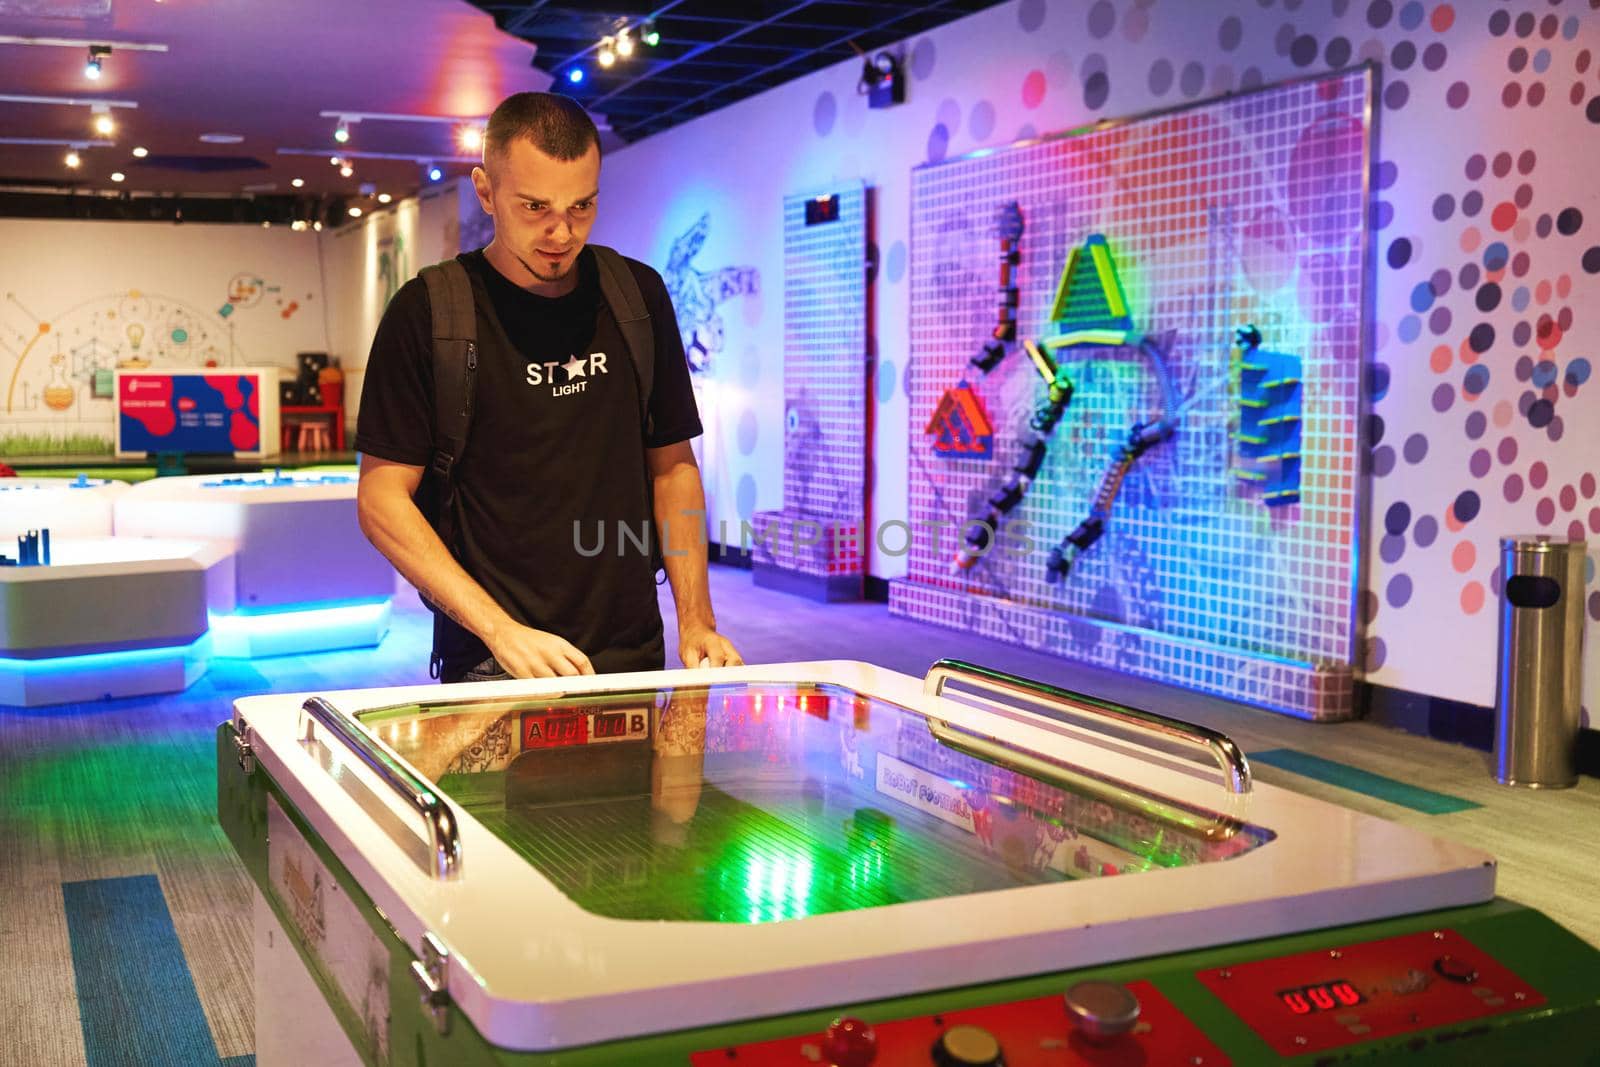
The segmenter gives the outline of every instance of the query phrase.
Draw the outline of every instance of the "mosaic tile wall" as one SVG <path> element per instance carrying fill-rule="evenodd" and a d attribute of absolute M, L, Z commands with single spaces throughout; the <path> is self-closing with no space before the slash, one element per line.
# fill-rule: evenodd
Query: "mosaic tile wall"
<path fill-rule="evenodd" d="M 784 436 L 783 509 L 755 513 L 755 566 L 772 565 L 809 575 L 827 577 L 860 576 L 864 570 L 858 539 L 866 502 L 867 416 L 862 395 L 866 380 L 866 291 L 867 191 L 861 183 L 849 183 L 814 194 L 787 196 L 784 201 Z M 838 195 L 838 219 L 813 225 L 806 224 L 806 203 L 813 195 Z M 759 539 L 771 525 L 777 536 Z M 796 531 L 796 523 L 815 523 L 816 532 L 807 525 Z"/>
<path fill-rule="evenodd" d="M 1369 61 L 1377 66 L 1369 217 L 1374 315 L 1367 356 L 1370 455 L 1359 457 L 1371 490 L 1357 664 L 1372 683 L 1486 706 L 1494 700 L 1498 537 L 1523 532 L 1588 536 L 1591 562 L 1600 556 L 1600 395 L 1590 377 L 1600 349 L 1600 301 L 1600 191 L 1589 165 L 1600 130 L 1600 7 L 1587 0 L 1016 0 L 904 41 L 909 99 L 896 109 L 868 110 L 854 92 L 860 64 L 850 59 L 606 157 L 607 180 L 649 195 L 608 197 L 601 221 L 612 243 L 663 264 L 673 235 L 711 205 L 724 219 L 722 260 L 755 263 L 773 280 L 782 265 L 773 207 L 786 193 L 856 176 L 874 188 L 881 267 L 874 292 L 876 357 L 866 400 L 874 412 L 872 513 L 884 521 L 908 518 L 912 441 L 922 433 L 911 404 L 911 181 L 915 167 L 1025 139 Z M 771 300 L 763 317 L 749 301 L 730 325 L 728 361 L 709 412 L 731 446 L 707 476 L 715 514 L 732 525 L 782 501 L 781 398 L 777 388 L 782 327 Z M 868 573 L 891 579 L 906 573 L 909 559 L 866 544 Z M 1252 231 L 1254 250 L 1269 273 L 1280 256 L 1278 229 Z M 1584 674 L 1590 707 L 1600 698 L 1600 650 L 1591 639 Z M 1591 632 L 1600 616 L 1600 592 L 1591 563 L 1584 598 Z"/>
<path fill-rule="evenodd" d="M 979 516 L 1024 448 L 1029 416 L 1044 397 L 1044 383 L 1022 350 L 1013 351 L 987 376 L 967 364 L 995 322 L 996 213 L 1011 200 L 1021 209 L 1018 337 L 1045 337 L 1059 276 L 1071 250 L 1097 232 L 1107 238 L 1137 331 L 1162 338 L 1180 409 L 1168 413 L 1150 360 L 1130 346 L 1074 348 L 1057 352 L 1077 386 L 1037 477 L 1004 524 L 1027 533 L 1031 551 L 992 550 L 968 571 L 952 569 L 953 544 L 936 551 L 931 535 L 913 539 L 907 579 L 894 583 L 893 610 L 1319 719 L 1350 714 L 1357 556 L 1362 280 L 1370 72 L 1358 70 L 920 168 L 912 177 L 911 525 Z M 1236 475 L 1239 396 L 1229 355 L 1234 329 L 1250 322 L 1260 329 L 1267 348 L 1299 355 L 1305 364 L 1300 503 L 1271 508 Z M 1045 554 L 1081 521 L 1131 423 L 1178 414 L 1176 435 L 1147 452 L 1128 473 L 1103 535 L 1058 583 L 1047 582 Z M 947 389 L 964 379 L 979 393 L 995 430 L 994 458 L 937 457 L 920 429 Z"/>

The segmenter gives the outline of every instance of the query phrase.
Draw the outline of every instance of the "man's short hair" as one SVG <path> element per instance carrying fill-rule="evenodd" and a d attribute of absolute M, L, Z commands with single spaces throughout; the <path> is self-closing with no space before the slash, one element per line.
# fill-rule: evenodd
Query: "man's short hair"
<path fill-rule="evenodd" d="M 582 158 L 592 144 L 600 152 L 599 134 L 593 121 L 585 109 L 573 99 L 560 94 L 539 92 L 523 92 L 509 96 L 498 105 L 488 120 L 484 143 L 485 164 L 493 157 L 503 155 L 516 138 L 527 138 L 543 153 L 557 160 L 568 161 Z"/>

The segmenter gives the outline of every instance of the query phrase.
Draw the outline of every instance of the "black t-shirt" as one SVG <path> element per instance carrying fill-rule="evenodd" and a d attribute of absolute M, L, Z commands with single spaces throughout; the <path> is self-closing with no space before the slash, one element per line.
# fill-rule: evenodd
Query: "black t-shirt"
<path fill-rule="evenodd" d="M 646 264 L 627 259 L 651 315 L 655 350 L 649 439 L 644 435 L 635 369 L 614 317 L 601 297 L 594 253 L 587 249 L 578 256 L 579 284 L 558 299 L 533 295 L 500 274 L 479 251 L 462 255 L 477 298 L 478 364 L 469 436 L 456 469 L 457 558 L 497 603 L 519 622 L 563 636 L 590 657 L 599 672 L 660 666 L 662 631 L 650 556 L 625 537 L 622 525 L 637 538 L 648 523 L 650 494 L 643 450 L 687 440 L 702 432 L 673 307 L 660 276 Z M 388 306 L 376 333 L 363 384 L 355 448 L 377 458 L 426 467 L 434 444 L 432 321 L 426 285 L 417 277 L 402 287 Z M 448 671 L 466 669 L 489 656 L 475 635 L 442 616 L 438 650 Z"/>

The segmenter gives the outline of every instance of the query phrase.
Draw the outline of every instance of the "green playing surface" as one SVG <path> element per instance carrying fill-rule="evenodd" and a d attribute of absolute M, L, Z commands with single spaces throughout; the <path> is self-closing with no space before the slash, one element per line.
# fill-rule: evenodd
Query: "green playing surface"
<path fill-rule="evenodd" d="M 655 809 L 648 795 L 552 805 L 507 803 L 504 772 L 473 776 L 445 776 L 440 788 L 544 874 L 575 903 L 596 914 L 623 919 L 756 923 L 1060 880 L 1067 876 L 1057 871 L 1011 871 L 984 854 L 976 841 L 951 840 L 960 831 L 922 824 L 921 812 L 892 815 L 849 794 L 827 798 L 773 790 L 756 805 L 710 785 L 702 789 L 693 816 L 682 824 Z"/>
<path fill-rule="evenodd" d="M 919 714 L 833 687 L 737 687 L 541 706 L 423 709 L 367 720 L 408 759 L 460 750 L 436 785 L 582 908 L 605 917 L 636 920 L 758 923 L 1091 877 L 1124 876 L 1238 855 L 1271 837 L 1254 827 L 1167 818 L 1127 792 L 1112 794 L 1039 778 L 939 743 Z M 604 713 L 623 705 L 655 709 L 649 734 L 618 741 L 522 748 L 526 718 Z"/>

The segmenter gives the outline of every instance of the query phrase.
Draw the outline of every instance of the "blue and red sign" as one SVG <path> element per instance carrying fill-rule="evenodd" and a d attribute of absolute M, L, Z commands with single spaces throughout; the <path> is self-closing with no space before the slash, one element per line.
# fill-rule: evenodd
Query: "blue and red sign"
<path fill-rule="evenodd" d="M 198 373 L 188 374 L 122 374 L 118 381 L 119 450 L 130 452 L 235 453 L 261 450 L 260 379 L 256 374 Z"/>

